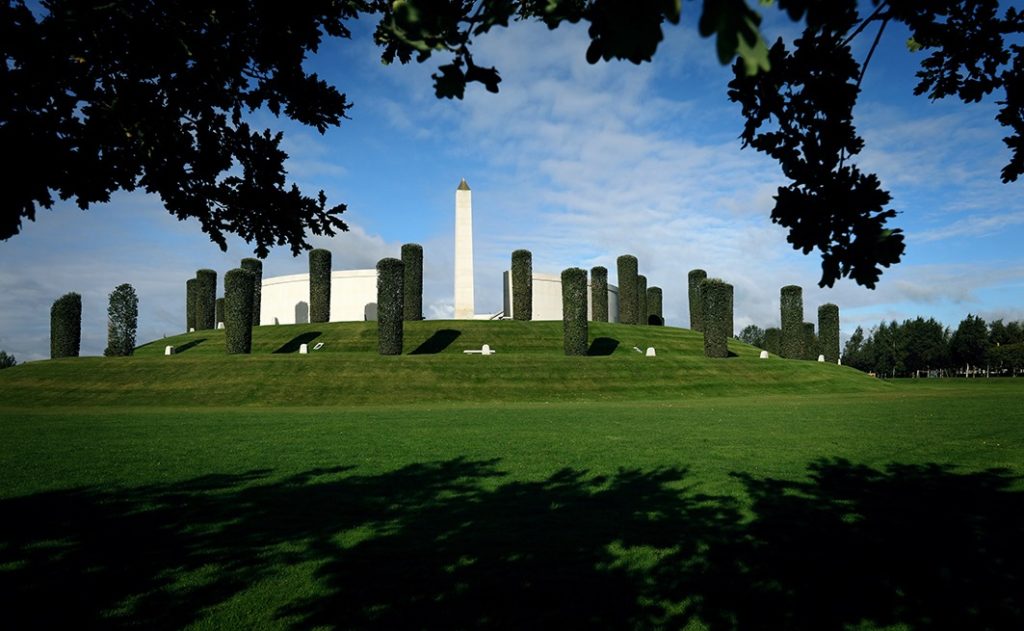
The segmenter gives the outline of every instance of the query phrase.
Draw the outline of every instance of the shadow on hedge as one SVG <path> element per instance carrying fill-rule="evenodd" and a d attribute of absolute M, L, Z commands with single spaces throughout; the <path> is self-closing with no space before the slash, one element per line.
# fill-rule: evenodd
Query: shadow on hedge
<path fill-rule="evenodd" d="M 298 352 L 302 344 L 308 344 L 323 333 L 319 331 L 312 331 L 298 335 L 274 351 L 275 354 L 281 354 L 294 353 Z"/>
<path fill-rule="evenodd" d="M 0 592 L 7 619 L 42 627 L 180 627 L 194 622 L 259 581 L 311 562 L 319 589 L 280 592 L 264 623 L 351 628 L 678 628 L 698 619 L 712 629 L 773 628 L 840 629 L 850 625 L 907 625 L 913 628 L 1023 628 L 1024 502 L 1019 479 L 1000 470 L 964 474 L 941 465 L 893 465 L 880 470 L 838 459 L 811 462 L 805 482 L 736 474 L 749 502 L 698 493 L 685 468 L 623 469 L 608 477 L 566 468 L 542 480 L 507 480 L 498 460 L 457 459 L 408 465 L 384 474 L 362 475 L 352 466 L 316 469 L 282 479 L 264 469 L 126 489 L 67 489 L 0 501 Z"/>
<path fill-rule="evenodd" d="M 440 353 L 447 349 L 461 334 L 460 330 L 442 329 L 435 332 L 426 340 L 410 353 L 411 355 L 432 354 Z"/>

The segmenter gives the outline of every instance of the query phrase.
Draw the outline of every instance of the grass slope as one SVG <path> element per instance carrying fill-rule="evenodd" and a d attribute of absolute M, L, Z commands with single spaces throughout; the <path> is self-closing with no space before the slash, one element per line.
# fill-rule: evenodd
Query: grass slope
<path fill-rule="evenodd" d="M 736 356 L 725 359 L 705 359 L 701 335 L 685 329 L 599 324 L 591 326 L 592 357 L 565 357 L 562 353 L 561 322 L 447 322 L 425 321 L 406 324 L 404 356 L 383 358 L 376 353 L 376 323 L 344 323 L 259 327 L 255 329 L 252 356 L 227 356 L 224 350 L 223 331 L 203 331 L 144 344 L 132 358 L 79 358 L 31 363 L 0 372 L 0 404 L 17 407 L 58 405 L 207 406 L 242 406 L 376 405 L 463 401 L 472 402 L 624 400 L 670 400 L 698 396 L 883 391 L 889 386 L 848 368 L 811 362 L 758 359 L 759 350 L 733 340 L 729 345 Z M 487 358 L 463 354 L 464 349 L 480 348 L 485 342 L 498 352 Z M 299 344 L 324 342 L 323 348 L 306 355 L 297 354 Z M 654 346 L 659 356 L 647 358 L 632 349 Z M 165 344 L 185 350 L 171 357 L 163 356 Z"/>

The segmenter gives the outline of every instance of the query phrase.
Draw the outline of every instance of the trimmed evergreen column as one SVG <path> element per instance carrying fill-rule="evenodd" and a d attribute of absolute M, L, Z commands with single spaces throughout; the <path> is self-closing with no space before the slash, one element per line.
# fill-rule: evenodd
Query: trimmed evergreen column
<path fill-rule="evenodd" d="M 404 300 L 404 265 L 401 260 L 394 258 L 383 258 L 377 264 L 377 303 L 378 339 L 379 355 L 402 355 L 404 326 L 403 320 Z"/>
<path fill-rule="evenodd" d="M 568 268 L 561 273 L 564 350 L 566 355 L 573 356 L 583 356 L 587 354 L 589 332 L 587 314 L 587 274 L 585 270 L 578 268 Z"/>
<path fill-rule="evenodd" d="M 637 324 L 638 318 L 637 310 L 639 305 L 637 296 L 638 282 L 638 262 L 636 257 L 631 255 L 623 255 L 618 257 L 617 264 L 619 291 L 619 322 L 623 324 Z"/>
<path fill-rule="evenodd" d="M 186 325 L 185 332 L 196 329 L 196 311 L 195 307 L 196 293 L 196 284 L 197 282 L 195 278 L 191 278 L 186 281 Z"/>
<path fill-rule="evenodd" d="M 781 288 L 780 299 L 781 325 L 780 356 L 789 359 L 800 359 L 803 355 L 803 333 L 802 329 L 803 313 L 802 287 L 794 285 L 788 285 Z"/>
<path fill-rule="evenodd" d="M 729 299 L 728 284 L 721 279 L 702 279 L 700 286 L 701 303 L 703 308 L 702 319 L 704 330 L 704 342 L 705 356 L 711 358 L 721 358 L 728 357 L 728 317 Z"/>
<path fill-rule="evenodd" d="M 309 286 L 310 290 L 309 305 L 309 323 L 325 323 L 330 321 L 331 282 L 332 264 L 332 255 L 330 251 L 325 249 L 314 249 L 309 252 Z"/>
<path fill-rule="evenodd" d="M 80 352 L 82 303 L 80 293 L 70 292 L 57 299 L 51 306 L 50 338 L 51 352 L 51 359 L 67 357 L 78 357 Z"/>
<path fill-rule="evenodd" d="M 638 275 L 637 280 L 637 324 L 644 325 L 648 325 L 647 283 L 647 279 L 645 275 Z"/>
<path fill-rule="evenodd" d="M 690 329 L 694 331 L 703 331 L 703 309 L 700 290 L 700 283 L 707 278 L 707 274 L 705 270 L 701 269 L 693 269 L 688 274 L 688 295 L 690 319 Z"/>
<path fill-rule="evenodd" d="M 727 334 L 729 338 L 734 338 L 736 334 L 734 316 L 734 286 L 727 283 L 728 302 L 727 315 Z"/>
<path fill-rule="evenodd" d="M 196 274 L 195 313 L 196 331 L 215 329 L 215 313 L 217 274 L 213 269 L 199 269 Z"/>
<path fill-rule="evenodd" d="M 253 287 L 255 275 L 251 270 L 237 268 L 228 271 L 224 278 L 225 294 L 224 301 L 225 335 L 226 352 L 230 354 L 251 354 L 252 338 L 252 325 L 254 292 Z"/>
<path fill-rule="evenodd" d="M 609 320 L 607 268 L 601 266 L 596 266 L 591 269 L 591 280 L 590 284 L 591 288 L 592 320 L 595 322 L 608 322 Z"/>
<path fill-rule="evenodd" d="M 513 317 L 515 320 L 532 321 L 532 254 L 529 250 L 519 249 L 512 252 L 511 260 L 512 304 Z"/>
<path fill-rule="evenodd" d="M 403 298 L 404 321 L 416 321 L 423 320 L 422 305 L 423 281 L 423 248 L 420 244 L 411 243 L 402 245 L 401 250 L 401 258 L 404 268 Z"/>
<path fill-rule="evenodd" d="M 839 309 L 837 305 L 831 303 L 827 303 L 818 307 L 818 339 L 821 351 L 826 361 L 833 364 L 837 363 L 840 356 L 840 330 Z"/>
<path fill-rule="evenodd" d="M 663 305 L 663 295 L 661 287 L 648 287 L 647 294 L 647 298 L 648 322 L 660 326 L 664 326 Z"/>
<path fill-rule="evenodd" d="M 819 354 L 817 337 L 815 334 L 815 328 L 814 323 L 804 322 L 802 325 L 802 358 L 808 360 L 816 360 Z"/>
<path fill-rule="evenodd" d="M 253 305 L 252 326 L 259 326 L 261 319 L 261 300 L 262 286 L 263 266 L 261 260 L 254 258 L 242 258 L 240 267 L 253 273 L 254 277 L 253 294 Z"/>

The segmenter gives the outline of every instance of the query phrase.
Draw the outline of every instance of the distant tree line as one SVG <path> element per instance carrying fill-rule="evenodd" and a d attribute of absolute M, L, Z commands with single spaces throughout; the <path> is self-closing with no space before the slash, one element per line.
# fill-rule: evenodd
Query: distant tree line
<path fill-rule="evenodd" d="M 1015 374 L 1024 371 L 1024 322 L 1016 321 L 1005 323 L 1000 319 L 987 324 L 981 317 L 970 314 L 952 331 L 935 320 L 920 317 L 902 322 L 882 322 L 866 335 L 859 326 L 844 347 L 843 363 L 864 371 L 890 377 L 913 376 L 925 372 L 942 375 Z"/>

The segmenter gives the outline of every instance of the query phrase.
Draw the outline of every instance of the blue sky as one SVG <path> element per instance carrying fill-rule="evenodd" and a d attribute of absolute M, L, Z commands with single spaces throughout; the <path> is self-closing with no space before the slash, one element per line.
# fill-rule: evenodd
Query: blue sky
<path fill-rule="evenodd" d="M 803 285 L 806 320 L 815 321 L 817 306 L 828 301 L 840 305 L 843 334 L 889 320 L 930 315 L 954 327 L 968 312 L 991 318 L 1024 319 L 1024 206 L 1020 184 L 1002 185 L 998 172 L 1008 158 L 993 104 L 932 103 L 912 95 L 916 57 L 905 50 L 905 34 L 890 26 L 866 77 L 855 118 L 867 145 L 858 163 L 878 173 L 901 213 L 894 223 L 906 231 L 907 249 L 903 262 L 886 272 L 873 292 L 844 279 L 831 289 L 819 289 L 820 261 L 790 249 L 784 230 L 770 223 L 771 195 L 783 181 L 776 163 L 739 145 L 740 109 L 724 97 L 730 70 L 717 64 L 712 41 L 698 38 L 693 16 L 670 28 L 653 64 L 585 63 L 586 30 L 521 24 L 480 37 L 474 50 L 478 63 L 498 66 L 503 79 L 499 95 L 471 86 L 463 102 L 434 98 L 430 76 L 437 64 L 382 67 L 368 20 L 356 26 L 352 40 L 330 42 L 309 65 L 350 96 L 352 119 L 323 135 L 262 112 L 254 115 L 255 122 L 285 131 L 290 179 L 311 193 L 323 188 L 331 203 L 346 202 L 350 232 L 312 242 L 333 252 L 335 269 L 370 268 L 383 256 L 398 256 L 401 243 L 419 242 L 425 249 L 425 314 L 432 319 L 452 314 L 454 192 L 463 176 L 473 188 L 477 311 L 501 309 L 501 275 L 514 248 L 532 250 L 535 271 L 556 273 L 569 266 L 607 266 L 614 282 L 616 256 L 635 254 L 650 285 L 663 287 L 668 325 L 687 326 L 686 273 L 697 266 L 735 285 L 736 325 L 778 326 L 780 286 Z M 164 211 L 158 198 L 138 193 L 116 195 L 110 203 L 82 212 L 70 203 L 43 212 L 18 235 L 0 245 L 0 347 L 24 361 L 48 357 L 49 306 L 68 290 L 83 294 L 83 354 L 100 354 L 105 345 L 107 296 L 119 283 L 130 282 L 140 294 L 139 343 L 183 331 L 185 283 L 198 268 L 210 267 L 222 275 L 253 249 L 235 238 L 225 254 L 200 231 L 197 221 L 180 222 Z M 305 272 L 307 260 L 279 247 L 264 262 L 265 277 Z M 771 10 L 764 31 L 791 37 L 797 29 Z M 873 31 L 856 44 L 862 59 Z"/>

